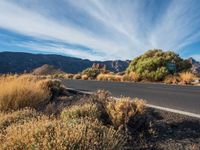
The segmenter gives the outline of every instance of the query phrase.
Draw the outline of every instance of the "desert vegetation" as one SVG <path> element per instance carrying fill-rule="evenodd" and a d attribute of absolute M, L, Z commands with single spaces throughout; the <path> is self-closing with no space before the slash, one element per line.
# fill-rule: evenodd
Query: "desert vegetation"
<path fill-rule="evenodd" d="M 191 66 L 189 62 L 184 60 L 181 58 L 178 55 L 171 51 L 164 52 L 161 50 L 150 50 L 148 51 L 142 55 L 134 59 L 130 64 L 126 71 L 129 73 L 133 71 L 137 73 L 140 77 L 140 78 L 144 80 L 155 81 L 162 81 L 167 75 L 172 74 L 176 72 L 180 72 L 189 70 Z M 168 68 L 168 63 L 172 64 L 176 67 L 173 69 L 172 70 L 169 66 Z"/>
<path fill-rule="evenodd" d="M 48 87 L 51 81 L 46 79 L 44 79 L 31 75 L 23 75 L 19 76 L 17 75 L 13 76 L 9 75 L 5 75 L 0 78 L 0 110 L 14 110 L 22 108 L 31 106 L 31 107 L 35 108 L 42 104 L 46 103 L 49 99 L 51 95 L 51 94 Z"/>
<path fill-rule="evenodd" d="M 64 77 L 62 78 L 73 79 L 92 80 L 105 81 L 128 82 L 162 82 L 168 84 L 192 84 L 195 80 L 197 77 L 191 71 L 191 65 L 189 61 L 187 60 L 182 59 L 179 55 L 171 51 L 163 52 L 165 51 L 154 49 L 156 50 L 150 50 L 145 53 L 142 55 L 132 60 L 125 72 L 115 73 L 108 70 L 106 70 L 106 66 L 102 66 L 98 64 L 94 64 L 91 68 L 88 68 L 80 73 L 74 75 L 68 74 Z"/>
<path fill-rule="evenodd" d="M 24 75 L 5 75 L 0 77 L 0 149 L 77 149 L 90 150 L 101 149 L 114 149 L 112 150 L 120 149 L 124 149 L 129 146 L 128 141 L 129 137 L 127 135 L 128 124 L 137 116 L 144 114 L 145 110 L 145 101 L 137 99 L 133 100 L 123 97 L 118 100 L 111 98 L 109 93 L 105 91 L 98 91 L 91 96 L 75 94 L 74 96 L 62 87 L 58 81 L 54 81 L 46 78 L 27 74 Z"/>

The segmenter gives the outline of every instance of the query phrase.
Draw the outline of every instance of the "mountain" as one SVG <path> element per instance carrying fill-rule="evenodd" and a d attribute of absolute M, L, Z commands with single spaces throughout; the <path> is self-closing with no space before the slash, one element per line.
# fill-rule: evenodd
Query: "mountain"
<path fill-rule="evenodd" d="M 198 75 L 200 75 L 200 62 L 199 62 L 192 58 L 190 58 L 188 59 L 191 64 L 192 64 L 192 69 L 191 67 L 192 72 Z"/>
<path fill-rule="evenodd" d="M 36 75 L 47 75 L 60 74 L 65 73 L 59 69 L 56 68 L 56 67 L 46 64 L 38 68 L 34 69 L 32 73 Z"/>
<path fill-rule="evenodd" d="M 53 66 L 65 72 L 70 73 L 76 73 L 80 72 L 85 69 L 92 66 L 95 62 L 95 64 L 99 64 L 106 65 L 107 69 L 114 72 L 119 72 L 123 71 L 128 67 L 129 61 L 122 61 L 118 60 L 114 61 L 91 61 L 87 59 L 83 59 L 58 55 L 52 54 L 35 54 L 19 52 L 0 52 L 0 73 L 17 73 L 30 72 L 34 70 L 34 69 L 42 66 L 46 64 Z"/>

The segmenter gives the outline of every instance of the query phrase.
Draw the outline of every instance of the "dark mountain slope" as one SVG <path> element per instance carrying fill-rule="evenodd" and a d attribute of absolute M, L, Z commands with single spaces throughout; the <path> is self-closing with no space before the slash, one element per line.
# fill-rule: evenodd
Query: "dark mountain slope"
<path fill-rule="evenodd" d="M 36 54 L 17 52 L 0 52 L 0 73 L 21 73 L 25 71 L 29 72 L 36 68 L 40 67 L 45 64 L 46 64 L 54 66 L 59 69 L 68 73 L 76 73 L 81 71 L 87 68 L 92 66 L 94 62 L 95 63 L 105 64 L 106 65 L 108 70 L 115 72 L 124 71 L 127 67 L 129 62 L 127 61 L 91 61 L 86 59 L 82 59 L 64 56 L 51 54 Z"/>

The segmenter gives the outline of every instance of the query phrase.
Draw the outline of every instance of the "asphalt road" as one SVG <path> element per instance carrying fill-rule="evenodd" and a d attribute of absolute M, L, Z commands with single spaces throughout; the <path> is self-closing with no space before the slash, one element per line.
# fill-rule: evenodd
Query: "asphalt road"
<path fill-rule="evenodd" d="M 165 107 L 178 110 L 185 111 L 197 114 L 200 114 L 200 87 L 194 86 L 186 86 L 170 85 L 160 84 L 142 83 L 110 82 L 95 81 L 81 80 L 62 80 L 63 84 L 67 87 L 72 88 L 79 90 L 86 91 L 91 91 L 89 92 L 95 91 L 98 89 L 104 89 L 110 91 L 114 96 L 118 97 L 122 95 L 123 96 L 127 96 L 133 98 L 138 97 L 146 100 L 148 104 L 150 104 L 158 106 Z"/>

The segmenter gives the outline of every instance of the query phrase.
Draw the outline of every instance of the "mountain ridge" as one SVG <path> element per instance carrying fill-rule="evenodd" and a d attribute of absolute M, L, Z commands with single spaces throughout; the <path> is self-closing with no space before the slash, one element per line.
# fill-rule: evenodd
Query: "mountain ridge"
<path fill-rule="evenodd" d="M 83 59 L 74 57 L 66 56 L 55 54 L 35 54 L 23 52 L 11 52 L 3 51 L 5 52 L 0 52 L 0 73 L 17 73 L 30 72 L 34 70 L 34 69 L 42 66 L 46 64 L 53 66 L 64 71 L 68 73 L 76 73 L 80 72 L 85 69 L 92 66 L 95 62 L 95 64 L 99 64 L 106 65 L 108 70 L 115 72 L 120 72 L 125 70 L 128 66 L 130 61 L 129 60 L 125 61 L 117 60 L 111 61 L 113 60 L 103 61 L 91 61 L 88 59 Z"/>

